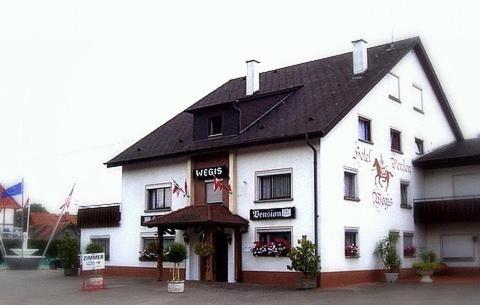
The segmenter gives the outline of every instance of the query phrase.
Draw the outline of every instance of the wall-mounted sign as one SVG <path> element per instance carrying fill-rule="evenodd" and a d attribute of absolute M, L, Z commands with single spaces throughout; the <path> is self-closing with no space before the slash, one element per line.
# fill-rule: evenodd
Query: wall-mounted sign
<path fill-rule="evenodd" d="M 250 210 L 250 220 L 259 220 L 282 219 L 288 219 L 295 218 L 295 207 L 288 207 L 287 208 L 283 208 L 261 209 L 254 209 Z"/>
<path fill-rule="evenodd" d="M 228 167 L 224 165 L 222 166 L 217 166 L 199 169 L 194 169 L 193 172 L 193 177 L 197 179 L 212 179 L 215 177 L 219 178 L 223 178 L 228 177 Z"/>
<path fill-rule="evenodd" d="M 155 219 L 156 216 L 152 215 L 154 216 L 141 216 L 141 226 L 145 226 L 145 222 L 151 221 L 151 220 Z"/>
<path fill-rule="evenodd" d="M 82 271 L 95 270 L 105 269 L 105 254 L 103 253 L 94 253 L 90 254 L 83 254 L 82 257 Z"/>

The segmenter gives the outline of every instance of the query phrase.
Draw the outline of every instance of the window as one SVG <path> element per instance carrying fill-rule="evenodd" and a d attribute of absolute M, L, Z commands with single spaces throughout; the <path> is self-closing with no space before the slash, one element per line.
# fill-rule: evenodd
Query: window
<path fill-rule="evenodd" d="M 274 242 L 280 240 L 286 241 L 290 246 L 291 242 L 291 231 L 279 231 L 277 232 L 258 232 L 258 239 L 260 242 L 267 243 Z"/>
<path fill-rule="evenodd" d="M 151 188 L 147 189 L 148 195 L 148 203 L 147 210 L 150 210 L 171 209 L 172 195 L 171 187 L 161 187 L 159 188 Z"/>
<path fill-rule="evenodd" d="M 358 136 L 359 140 L 367 142 L 371 142 L 372 138 L 371 137 L 371 121 L 362 117 L 359 117 L 358 120 Z"/>
<path fill-rule="evenodd" d="M 271 171 L 270 174 L 257 174 L 257 189 L 258 187 L 257 196 L 257 200 L 268 200 L 287 199 L 291 199 L 291 172 L 285 173 L 279 173 L 271 174 Z"/>
<path fill-rule="evenodd" d="M 155 249 L 158 241 L 157 237 L 142 237 L 142 249 L 148 249 L 153 246 L 152 245 L 152 244 L 155 245 Z M 174 236 L 168 235 L 169 236 L 164 236 L 163 241 L 163 248 L 164 250 L 168 248 L 168 246 L 174 242 Z"/>
<path fill-rule="evenodd" d="M 391 150 L 397 152 L 401 152 L 401 135 L 400 131 L 394 130 L 395 129 L 390 129 L 391 145 Z"/>
<path fill-rule="evenodd" d="M 207 180 L 209 181 L 205 181 L 205 186 L 206 202 L 209 203 L 223 203 L 223 191 L 217 189 L 215 192 L 214 187 L 214 182 L 211 180 Z"/>
<path fill-rule="evenodd" d="M 416 154 L 419 155 L 423 155 L 424 153 L 424 144 L 423 140 L 421 140 L 417 138 L 415 138 L 416 150 Z"/>
<path fill-rule="evenodd" d="M 255 243 L 254 249 L 252 251 L 254 256 L 278 256 L 282 257 L 287 255 L 291 248 L 292 234 L 291 228 L 284 228 L 279 228 L 257 229 L 257 239 Z"/>
<path fill-rule="evenodd" d="M 345 229 L 345 237 L 344 242 L 345 240 L 344 248 L 346 257 L 357 257 L 359 256 L 358 237 L 358 229 L 352 229 L 348 228 L 350 229 Z"/>
<path fill-rule="evenodd" d="M 357 179 L 357 173 L 352 171 L 344 171 L 344 199 L 351 200 L 358 200 Z"/>
<path fill-rule="evenodd" d="M 414 245 L 414 234 L 412 233 L 404 233 L 403 236 L 403 245 L 404 251 L 403 249 L 404 257 L 415 257 L 416 253 L 416 248 Z"/>
<path fill-rule="evenodd" d="M 389 98 L 397 102 L 400 102 L 400 82 L 399 77 L 393 74 L 394 73 L 389 73 L 387 76 Z"/>
<path fill-rule="evenodd" d="M 222 117 L 220 116 L 217 116 L 209 118 L 209 136 L 221 135 L 222 133 Z"/>
<path fill-rule="evenodd" d="M 103 238 L 91 238 L 91 243 L 97 244 L 101 245 L 104 250 L 105 256 L 105 260 L 109 260 L 110 256 L 110 240 L 109 238 L 105 238 L 101 237 Z"/>
<path fill-rule="evenodd" d="M 418 86 L 414 84 L 412 86 L 412 97 L 413 101 L 414 109 L 415 110 L 421 113 L 423 113 L 423 90 Z"/>
<path fill-rule="evenodd" d="M 409 202 L 409 194 L 408 190 L 409 186 L 409 183 L 405 181 L 401 181 L 400 186 L 400 192 L 401 196 L 400 200 L 401 204 L 401 207 L 410 207 Z"/>

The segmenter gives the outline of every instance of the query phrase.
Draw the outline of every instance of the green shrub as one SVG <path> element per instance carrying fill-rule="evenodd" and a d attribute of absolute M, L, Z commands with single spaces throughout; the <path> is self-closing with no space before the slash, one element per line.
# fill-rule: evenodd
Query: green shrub
<path fill-rule="evenodd" d="M 291 249 L 287 255 L 291 261 L 291 265 L 287 265 L 287 269 L 292 270 L 298 271 L 303 273 L 304 277 L 313 276 L 317 274 L 318 270 L 318 266 L 320 261 L 320 257 L 315 255 L 315 245 L 303 235 L 301 240 L 298 240 L 298 246 Z"/>
<path fill-rule="evenodd" d="M 422 250 L 421 254 L 420 255 L 421 262 L 413 264 L 413 268 L 420 271 L 434 271 L 440 268 L 440 264 L 436 261 L 436 254 L 432 251 Z"/>
<path fill-rule="evenodd" d="M 179 263 L 183 262 L 186 258 L 187 257 L 187 253 L 186 248 L 184 244 L 174 242 L 169 245 L 164 254 L 165 261 L 174 263 L 174 266 L 172 274 L 172 281 L 179 281 L 180 279 L 180 272 Z"/>
<path fill-rule="evenodd" d="M 85 253 L 89 254 L 94 253 L 103 253 L 104 251 L 103 246 L 98 243 L 91 243 L 86 246 Z"/>
<path fill-rule="evenodd" d="M 66 268 L 74 268 L 76 263 L 79 252 L 79 243 L 77 239 L 71 238 L 67 231 L 62 239 L 58 245 L 58 255 L 63 267 Z"/>

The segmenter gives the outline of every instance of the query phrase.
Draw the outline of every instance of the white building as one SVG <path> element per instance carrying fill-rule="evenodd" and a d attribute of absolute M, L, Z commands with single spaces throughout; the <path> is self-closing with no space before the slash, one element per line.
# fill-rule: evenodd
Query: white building
<path fill-rule="evenodd" d="M 247 76 L 230 80 L 108 162 L 107 166 L 123 166 L 123 197 L 121 207 L 121 219 L 114 228 L 96 228 L 82 229 L 82 248 L 94 238 L 108 239 L 110 259 L 107 264 L 111 272 L 118 274 L 155 274 L 156 262 L 139 261 L 139 253 L 158 232 L 163 232 L 164 242 L 172 239 L 171 234 L 188 245 L 189 257 L 185 264 L 186 279 L 193 280 L 238 281 L 292 286 L 296 274 L 286 270 L 290 260 L 284 256 L 253 255 L 252 248 L 256 241 L 294 244 L 304 235 L 316 243 L 321 260 L 320 282 L 322 286 L 333 286 L 380 279 L 382 265 L 373 254 L 376 243 L 392 230 L 400 235 L 399 251 L 403 257 L 405 248 L 430 246 L 438 251 L 439 229 L 414 222 L 413 200 L 436 195 L 436 173 L 415 167 L 411 161 L 444 145 L 463 141 L 463 137 L 419 38 L 413 38 L 367 49 L 363 40 L 353 42 L 353 53 L 343 54 L 258 74 L 258 61 L 247 61 Z M 201 259 L 192 249 L 198 241 L 214 244 L 215 254 Z M 233 191 L 213 191 L 215 177 Z M 416 258 L 405 255 L 403 267 L 408 272 Z M 187 196 L 173 194 L 175 181 L 183 190 L 187 186 Z M 359 251 L 347 251 L 346 245 L 357 246 Z M 79 210 L 80 226 L 84 210 Z"/>
<path fill-rule="evenodd" d="M 11 197 L 2 198 L 1 194 L 3 194 L 4 190 L 3 186 L 0 185 L 0 232 L 3 238 L 16 238 L 22 235 L 22 228 L 15 226 L 15 215 L 16 211 L 21 209 L 21 206 Z"/>

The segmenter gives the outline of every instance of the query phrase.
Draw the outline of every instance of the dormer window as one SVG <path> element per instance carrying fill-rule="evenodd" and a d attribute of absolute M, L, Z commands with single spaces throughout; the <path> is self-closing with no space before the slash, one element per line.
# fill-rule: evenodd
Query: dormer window
<path fill-rule="evenodd" d="M 222 116 L 215 116 L 210 118 L 208 123 L 209 125 L 209 131 L 208 135 L 211 136 L 213 136 L 222 135 L 223 131 L 222 130 Z"/>

